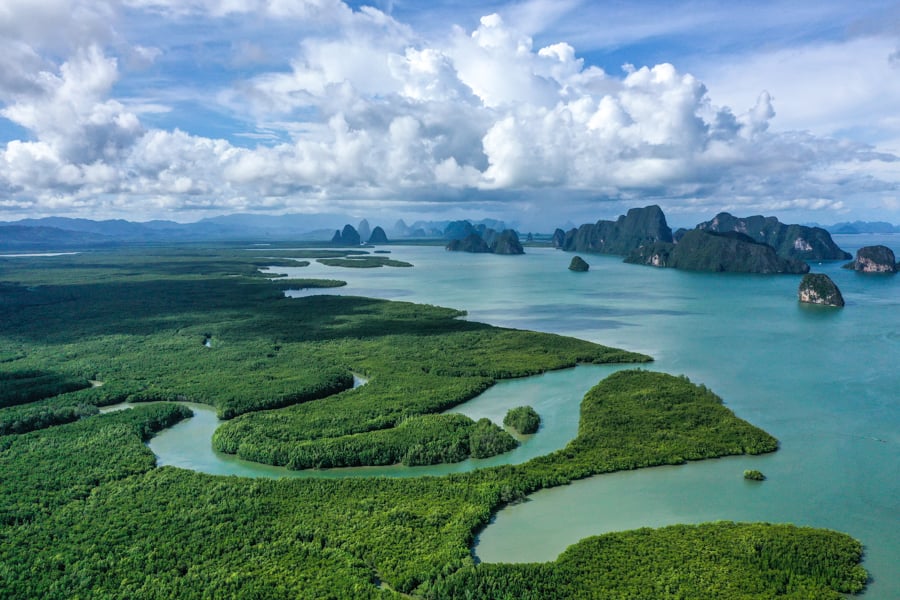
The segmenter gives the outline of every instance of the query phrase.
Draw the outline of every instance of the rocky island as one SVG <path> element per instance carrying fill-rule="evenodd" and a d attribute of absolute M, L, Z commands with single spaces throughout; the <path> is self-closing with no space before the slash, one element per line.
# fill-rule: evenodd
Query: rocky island
<path fill-rule="evenodd" d="M 865 273 L 896 273 L 898 269 L 895 256 L 891 249 L 882 245 L 877 245 L 873 246 L 867 246 L 859 249 L 854 260 L 843 266 L 846 268 Z"/>
<path fill-rule="evenodd" d="M 771 246 L 756 241 L 747 235 L 736 232 L 721 233 L 696 229 L 685 233 L 677 244 L 661 242 L 648 246 L 642 246 L 632 251 L 624 260 L 628 263 L 701 271 L 773 274 L 778 273 L 807 273 L 810 267 L 802 261 L 780 257 Z"/>
<path fill-rule="evenodd" d="M 464 239 L 452 240 L 446 245 L 446 250 L 451 251 L 462 251 L 472 253 L 490 253 L 491 251 L 486 241 L 478 233 L 470 233 Z"/>
<path fill-rule="evenodd" d="M 346 224 L 342 230 L 337 230 L 336 229 L 331 241 L 334 244 L 346 246 L 359 246 L 361 243 L 361 238 L 359 233 L 351 224 Z"/>
<path fill-rule="evenodd" d="M 524 254 L 524 250 L 515 231 L 507 228 L 499 233 L 493 229 L 481 226 L 477 228 L 472 227 L 471 231 L 462 238 L 451 240 L 445 248 L 449 251 L 461 251 L 473 253 L 488 253 L 512 255 L 519 255 Z"/>
<path fill-rule="evenodd" d="M 368 244 L 386 244 L 390 242 L 383 228 L 379 226 L 377 226 L 373 228 L 370 235 L 368 238 Z"/>
<path fill-rule="evenodd" d="M 489 247 L 493 253 L 498 254 L 517 255 L 524 254 L 524 250 L 516 232 L 510 228 L 498 233 L 491 229 L 487 229 L 485 236 L 488 240 Z"/>
<path fill-rule="evenodd" d="M 819 304 L 828 306 L 843 307 L 845 303 L 841 293 L 830 277 L 824 274 L 814 273 L 816 274 L 805 274 L 799 286 L 798 293 L 799 301 L 803 303 Z"/>
<path fill-rule="evenodd" d="M 721 212 L 711 220 L 697 225 L 696 229 L 721 233 L 734 231 L 747 235 L 756 241 L 773 247 L 778 255 L 785 258 L 805 260 L 848 260 L 852 256 L 838 247 L 825 229 L 793 224 L 784 224 L 774 217 L 754 216 L 743 218 L 736 217 L 726 212 Z"/>
<path fill-rule="evenodd" d="M 839 248 L 826 230 L 816 227 L 783 224 L 773 217 L 754 216 L 741 219 L 724 212 L 690 230 L 680 229 L 673 235 L 659 206 L 630 209 L 615 221 L 601 221 L 564 232 L 557 228 L 551 240 L 554 247 L 568 251 L 591 252 L 623 255 L 628 263 L 699 271 L 773 274 L 778 273 L 796 274 L 807 273 L 810 267 L 803 260 L 829 260 L 850 258 L 849 254 Z"/>
<path fill-rule="evenodd" d="M 572 259 L 568 268 L 572 271 L 577 272 L 587 272 L 589 269 L 589 265 L 583 258 L 579 256 L 572 257 Z"/>
<path fill-rule="evenodd" d="M 633 208 L 615 221 L 600 220 L 593 224 L 585 224 L 564 233 L 558 228 L 554 234 L 553 241 L 555 246 L 567 251 L 588 252 L 624 255 L 641 246 L 661 242 L 673 242 L 672 232 L 666 222 L 665 215 L 659 206 L 653 205 L 642 208 Z"/>

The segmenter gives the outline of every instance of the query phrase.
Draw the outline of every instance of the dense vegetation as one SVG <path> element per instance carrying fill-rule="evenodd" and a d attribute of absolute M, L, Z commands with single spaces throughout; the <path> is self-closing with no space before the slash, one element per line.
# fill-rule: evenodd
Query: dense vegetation
<path fill-rule="evenodd" d="M 677 244 L 661 242 L 639 247 L 633 251 L 625 258 L 625 262 L 631 263 L 698 271 L 756 273 L 768 274 L 781 273 L 795 274 L 809 272 L 809 266 L 801 260 L 779 256 L 774 248 L 739 232 L 717 232 L 698 229 L 687 231 Z"/>
<path fill-rule="evenodd" d="M 743 475 L 744 479 L 755 481 L 763 481 L 766 479 L 764 474 L 761 471 L 753 469 L 749 469 L 744 471 Z"/>
<path fill-rule="evenodd" d="M 4 407 L 30 403 L 39 400 L 92 386 L 88 380 L 75 376 L 64 374 L 32 370 L 24 370 L 22 371 L 6 371 L 0 382 L 0 407 Z"/>
<path fill-rule="evenodd" d="M 293 469 L 386 465 L 401 463 L 408 466 L 426 465 L 461 461 L 469 457 L 484 458 L 508 451 L 517 445 L 515 439 L 487 419 L 476 421 L 459 414 L 443 415 L 419 415 L 406 418 L 394 427 L 359 433 L 274 445 L 266 444 L 273 436 L 290 431 L 283 426 L 274 432 L 248 431 L 245 440 L 231 434 L 235 429 L 224 426 L 214 435 L 214 446 L 217 450 L 238 455 L 243 459 L 286 466 Z"/>
<path fill-rule="evenodd" d="M 590 266 L 582 257 L 578 256 L 574 256 L 571 261 L 569 266 L 569 270 L 576 272 L 586 272 L 589 270 Z"/>
<path fill-rule="evenodd" d="M 217 255 L 202 253 L 172 256 L 163 252 L 116 256 L 86 255 L 59 258 L 63 261 L 36 260 L 37 267 L 22 271 L 14 261 L 4 261 L 0 330 L 3 350 L 17 358 L 0 364 L 0 379 L 7 381 L 20 372 L 52 371 L 56 382 L 98 380 L 106 382 L 105 393 L 115 395 L 117 400 L 191 400 L 215 405 L 223 417 L 322 397 L 352 387 L 352 376 L 342 361 L 317 355 L 314 340 L 341 335 L 326 334 L 324 329 L 339 329 L 355 321 L 352 316 L 339 323 L 318 314 L 330 308 L 317 299 L 297 303 L 282 297 L 282 290 L 301 285 L 309 288 L 310 282 L 285 279 L 267 280 L 256 271 L 266 263 L 294 265 L 290 259 L 256 259 L 246 252 Z M 42 407 L 42 416 L 57 409 L 97 402 L 87 388 L 79 395 L 59 397 L 59 404 Z M 348 312 L 366 313 L 367 300 L 349 299 L 343 302 Z M 38 419 L 32 411 L 25 420 Z M 35 394 L 47 394 L 36 386 Z M 318 285 L 334 285 L 330 280 Z"/>
<path fill-rule="evenodd" d="M 334 288 L 346 286 L 346 282 L 341 280 L 300 278 L 282 278 L 278 280 L 279 287 L 283 289 L 321 289 Z"/>
<path fill-rule="evenodd" d="M 334 448 L 334 456 L 349 457 L 380 452 L 411 464 L 457 459 L 455 453 L 481 456 L 508 449 L 511 438 L 489 422 L 436 413 L 480 392 L 496 380 L 584 362 L 635 361 L 646 357 L 558 336 L 494 328 L 462 320 L 457 310 L 348 297 L 282 298 L 285 280 L 270 281 L 256 272 L 259 265 L 294 265 L 300 255 L 261 259 L 241 250 L 181 248 L 0 262 L 0 381 L 10 374 L 51 374 L 53 382 L 103 383 L 41 399 L 0 409 L 0 525 L 0 596 L 12 598 L 341 598 L 398 597 L 397 592 L 434 597 L 527 597 L 532 588 L 546 597 L 648 597 L 670 585 L 671 597 L 707 597 L 749 590 L 759 596 L 823 597 L 858 589 L 865 583 L 858 543 L 839 533 L 790 527 L 717 525 L 623 533 L 586 540 L 546 565 L 475 565 L 469 550 L 474 535 L 502 505 L 534 491 L 598 473 L 738 453 L 770 452 L 778 444 L 771 436 L 735 417 L 713 393 L 682 378 L 644 371 L 621 371 L 592 388 L 583 402 L 578 435 L 565 449 L 521 465 L 491 468 L 447 477 L 255 480 L 211 476 L 168 467 L 157 468 L 144 440 L 190 413 L 179 404 L 158 404 L 97 416 L 95 407 L 129 399 L 191 399 L 215 405 L 223 416 L 237 416 L 216 436 L 290 451 L 303 447 Z M 351 389 L 353 371 L 369 377 L 368 385 Z"/>
<path fill-rule="evenodd" d="M 624 215 L 619 216 L 616 221 L 600 220 L 595 223 L 584 224 L 565 232 L 558 230 L 553 234 L 553 245 L 567 251 L 604 253 L 608 254 L 627 255 L 640 246 L 653 244 L 657 242 L 673 242 L 672 233 L 667 223 L 665 216 L 659 206 L 653 205 L 641 208 L 632 208 Z"/>
<path fill-rule="evenodd" d="M 509 410 L 505 416 L 503 422 L 504 425 L 512 428 L 520 434 L 527 435 L 537 432 L 541 421 L 540 417 L 536 411 L 530 406 L 521 406 Z"/>
<path fill-rule="evenodd" d="M 862 551 L 861 545 L 847 536 L 788 525 L 721 523 L 694 526 L 678 525 L 657 530 L 643 529 L 588 538 L 570 547 L 555 562 L 540 564 L 484 564 L 467 567 L 435 582 L 426 593 L 426 598 L 533 599 L 605 598 L 628 599 L 663 598 L 726 598 L 732 600 L 786 597 L 796 598 L 839 599 L 845 593 L 859 592 L 864 586 L 868 575 L 858 564 Z"/>
<path fill-rule="evenodd" d="M 348 369 L 370 378 L 367 385 L 316 401 L 294 405 L 277 412 L 265 411 L 246 414 L 221 426 L 214 438 L 214 448 L 250 460 L 295 468 L 387 464 L 408 454 L 421 444 L 412 433 L 420 430 L 423 441 L 431 438 L 418 420 L 401 430 L 398 426 L 412 416 L 441 412 L 476 396 L 499 379 L 523 376 L 586 362 L 619 362 L 645 359 L 641 356 L 558 336 L 492 328 L 452 318 L 460 313 L 432 307 L 409 308 L 417 317 L 416 330 L 366 339 L 336 340 L 318 344 L 315 349 L 320 358 L 330 356 L 343 360 Z M 373 451 L 361 454 L 356 450 L 370 438 Z M 374 303 L 371 308 L 391 306 L 398 309 L 397 304 Z M 441 453 L 461 460 L 467 456 Z"/>
<path fill-rule="evenodd" d="M 574 480 L 598 474 L 653 466 L 681 464 L 687 461 L 733 455 L 766 453 L 777 449 L 778 441 L 762 430 L 738 418 L 723 405 L 720 398 L 703 386 L 691 383 L 687 378 L 640 370 L 618 371 L 603 380 L 588 392 L 583 400 L 577 437 L 564 448 L 551 454 L 533 459 L 521 467 L 501 467 L 472 473 L 473 478 L 484 477 L 504 482 L 502 496 L 505 501 L 516 500 L 538 489 L 566 484 Z"/>
<path fill-rule="evenodd" d="M 337 267 L 360 268 L 376 268 L 385 266 L 394 267 L 412 267 L 413 265 L 407 262 L 378 256 L 361 256 L 359 257 L 337 258 L 324 258 L 318 259 L 318 262 L 327 266 Z"/>
<path fill-rule="evenodd" d="M 153 454 L 143 443 L 154 433 L 191 415 L 191 410 L 177 404 L 159 404 L 132 411 L 121 411 L 80 421 L 69 425 L 21 435 L 0 437 L 0 519 L 0 523 L 9 525 L 26 523 L 76 499 L 85 499 L 99 485 L 149 470 L 156 463 Z"/>
<path fill-rule="evenodd" d="M 739 232 L 751 236 L 755 241 L 771 246 L 781 257 L 806 261 L 848 259 L 852 257 L 836 245 L 827 230 L 821 228 L 794 224 L 783 224 L 776 218 L 757 215 L 745 218 L 735 217 L 725 211 L 716 215 L 712 220 L 698 224 L 697 229 L 715 232 Z"/>

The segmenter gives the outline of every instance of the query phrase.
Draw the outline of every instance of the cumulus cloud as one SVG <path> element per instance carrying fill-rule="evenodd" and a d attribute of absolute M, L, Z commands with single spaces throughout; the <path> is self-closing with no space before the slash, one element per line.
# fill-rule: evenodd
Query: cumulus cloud
<path fill-rule="evenodd" d="M 884 116 L 896 114 L 892 108 L 900 99 L 900 79 L 891 58 L 897 49 L 895 35 L 862 37 L 846 40 L 810 43 L 799 46 L 761 51 L 720 60 L 704 68 L 706 81 L 723 103 L 739 107 L 747 106 L 748 100 L 764 89 L 771 94 L 777 115 L 770 121 L 781 130 L 809 130 L 819 135 L 827 136 L 868 123 L 875 127 L 885 127 Z"/>
<path fill-rule="evenodd" d="M 79 52 L 71 59 L 61 65 L 58 74 L 45 71 L 38 72 L 33 80 L 34 89 L 16 95 L 16 100 L 0 111 L 0 115 L 31 131 L 43 142 L 47 143 L 61 158 L 72 162 L 89 163 L 106 158 L 115 159 L 121 149 L 130 145 L 141 132 L 141 127 L 136 116 L 125 109 L 122 104 L 114 100 L 104 100 L 117 76 L 116 61 L 103 55 L 99 48 L 93 46 Z"/>
<path fill-rule="evenodd" d="M 277 209 L 371 202 L 379 198 L 414 207 L 416 199 L 491 202 L 500 205 L 512 198 L 536 211 L 547 196 L 662 203 L 683 211 L 705 206 L 782 210 L 843 210 L 846 189 L 895 197 L 898 182 L 885 174 L 896 157 L 866 146 L 800 132 L 774 131 L 780 98 L 760 87 L 732 107 L 715 103 L 705 83 L 670 64 L 630 67 L 615 75 L 585 63 L 573 45 L 561 40 L 536 48 L 533 39 L 495 14 L 483 17 L 472 31 L 453 28 L 443 40 L 424 39 L 408 27 L 372 7 L 356 11 L 336 0 L 123 0 L 129 11 L 149 11 L 166 19 L 228 19 L 238 15 L 327 23 L 334 27 L 301 36 L 287 69 L 237 77 L 204 100 L 257 125 L 259 132 L 279 131 L 275 142 L 255 131 L 242 139 L 264 139 L 256 146 L 237 145 L 234 139 L 214 139 L 190 132 L 190 122 L 175 130 L 148 126 L 133 104 L 115 95 L 122 76 L 119 57 L 147 65 L 166 57 L 164 50 L 135 43 L 117 51 L 99 41 L 75 44 L 64 60 L 54 60 L 35 35 L 5 42 L 10 70 L 0 70 L 0 115 L 29 132 L 29 139 L 10 139 L 0 151 L 0 208 L 46 212 L 64 207 L 151 211 Z M 259 63 L 266 50 L 252 40 L 228 40 L 227 47 L 239 50 L 242 65 Z M 10 27 L 15 15 L 0 8 L 0 27 Z M 165 110 L 149 96 L 142 105 Z"/>
<path fill-rule="evenodd" d="M 108 42 L 116 36 L 112 26 L 116 16 L 117 2 L 110 0 L 5 0 L 0 7 L 0 40 L 17 42 L 59 53 L 90 44 Z"/>

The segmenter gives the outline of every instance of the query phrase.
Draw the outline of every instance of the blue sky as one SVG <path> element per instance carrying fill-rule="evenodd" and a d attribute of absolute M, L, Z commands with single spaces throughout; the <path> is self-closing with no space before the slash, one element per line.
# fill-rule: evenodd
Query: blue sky
<path fill-rule="evenodd" d="M 787 221 L 828 223 L 857 219 L 900 221 L 900 2 L 588 2 L 573 0 L 508 2 L 380 1 L 369 5 L 328 0 L 5 0 L 0 10 L 0 221 L 49 215 L 189 221 L 230 212 L 325 212 L 380 219 L 501 218 L 530 230 L 613 217 L 633 206 L 660 203 L 673 223 L 689 225 L 725 209 L 739 215 L 768 214 Z"/>

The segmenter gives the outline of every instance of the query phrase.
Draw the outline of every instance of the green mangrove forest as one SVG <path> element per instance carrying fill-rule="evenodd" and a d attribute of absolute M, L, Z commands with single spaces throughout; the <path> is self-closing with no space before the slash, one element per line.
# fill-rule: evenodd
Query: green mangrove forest
<path fill-rule="evenodd" d="M 537 432 L 539 428 L 541 420 L 537 412 L 531 406 L 521 406 L 509 410 L 505 416 L 503 422 L 505 426 L 510 427 L 520 434 L 529 435 Z"/>
<path fill-rule="evenodd" d="M 713 392 L 680 376 L 629 368 L 600 381 L 582 400 L 578 435 L 563 449 L 528 462 L 439 477 L 254 479 L 216 476 L 157 465 L 146 440 L 192 414 L 182 401 L 210 404 L 225 421 L 213 437 L 215 448 L 250 460 L 297 469 L 393 464 L 422 465 L 497 455 L 516 447 L 516 439 L 494 423 L 444 412 L 481 393 L 498 381 L 586 363 L 645 363 L 650 357 L 562 336 L 494 327 L 466 320 L 455 309 L 346 296 L 284 297 L 286 288 L 340 286 L 339 280 L 290 279 L 260 272 L 261 267 L 304 267 L 310 259 L 391 264 L 335 250 L 269 248 L 252 252 L 236 246 L 122 248 L 56 257 L 0 258 L 0 598 L 836 598 L 865 588 L 861 543 L 842 533 L 787 525 L 719 523 L 614 533 L 581 540 L 552 562 L 536 564 L 478 564 L 470 551 L 474 538 L 500 508 L 539 490 L 601 473 L 724 456 L 773 452 L 779 443 L 772 436 L 735 416 Z M 124 401 L 155 403 L 101 415 L 98 408 Z M 521 432 L 540 417 L 521 410 L 510 425 Z M 367 378 L 366 385 L 354 387 L 354 372 Z"/>

